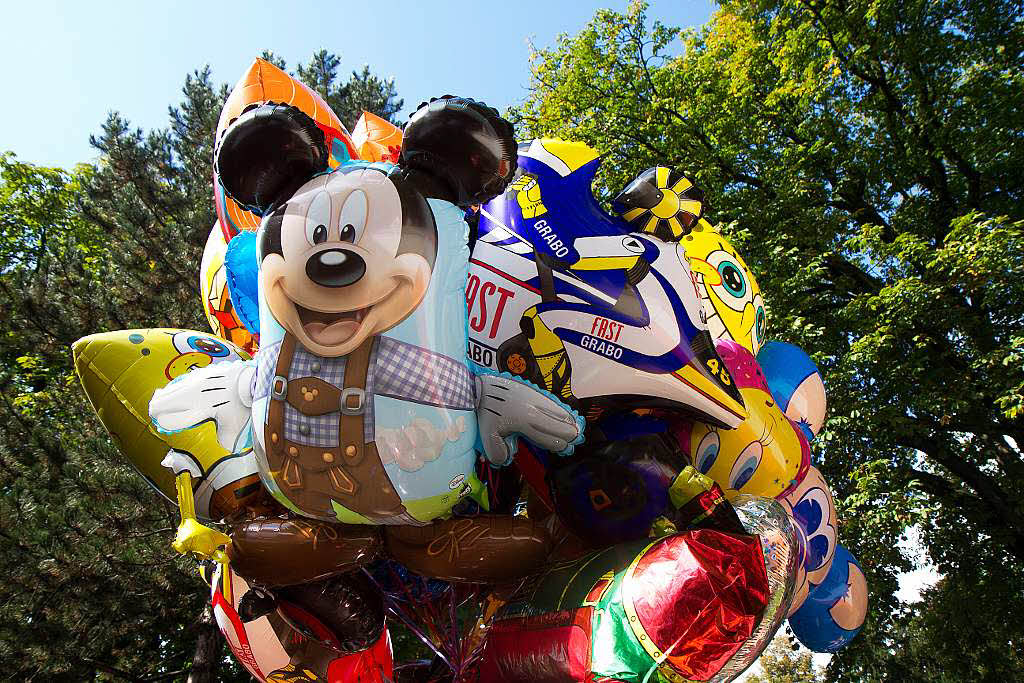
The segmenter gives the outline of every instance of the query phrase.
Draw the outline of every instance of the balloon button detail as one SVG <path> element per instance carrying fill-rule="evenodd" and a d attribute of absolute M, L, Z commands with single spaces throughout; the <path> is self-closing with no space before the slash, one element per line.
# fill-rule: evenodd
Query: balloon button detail
<path fill-rule="evenodd" d="M 289 455 L 293 457 L 297 457 L 298 455 L 298 450 L 295 446 L 291 446 L 288 450 Z"/>
<path fill-rule="evenodd" d="M 272 443 L 276 443 L 275 444 L 279 442 L 279 437 L 278 433 L 275 432 L 271 434 L 271 439 Z"/>
<path fill-rule="evenodd" d="M 348 445 L 345 449 L 345 455 L 349 457 L 355 457 L 357 450 L 355 445 Z"/>
<path fill-rule="evenodd" d="M 319 362 L 315 362 L 310 365 L 310 370 L 315 373 L 319 372 L 321 368 L 321 364 Z"/>
<path fill-rule="evenodd" d="M 334 460 L 334 455 L 329 452 L 325 452 L 322 454 L 322 458 L 325 463 L 332 463 Z"/>

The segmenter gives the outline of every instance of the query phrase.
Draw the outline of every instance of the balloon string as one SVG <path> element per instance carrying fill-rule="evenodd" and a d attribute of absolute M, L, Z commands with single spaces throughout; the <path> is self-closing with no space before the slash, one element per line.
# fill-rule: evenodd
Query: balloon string
<path fill-rule="evenodd" d="M 366 568 L 363 568 L 363 572 L 375 586 L 384 598 L 386 602 L 386 606 L 387 610 L 396 616 L 415 635 L 448 666 L 449 670 L 454 671 L 451 662 L 409 617 L 405 614 L 405 610 L 401 607 L 390 593 L 384 590 L 381 585 Z M 408 589 L 402 581 L 403 587 L 408 594 Z M 410 604 L 416 604 L 411 601 Z"/>

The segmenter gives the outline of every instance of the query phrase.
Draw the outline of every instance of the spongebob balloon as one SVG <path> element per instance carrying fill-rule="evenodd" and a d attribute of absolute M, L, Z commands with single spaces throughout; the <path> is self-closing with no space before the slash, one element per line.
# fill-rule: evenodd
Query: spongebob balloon
<path fill-rule="evenodd" d="M 138 329 L 94 334 L 78 340 L 73 347 L 76 372 L 94 408 L 119 449 L 154 488 L 171 500 L 177 499 L 175 476 L 188 471 L 194 490 L 195 513 L 202 519 L 219 520 L 230 516 L 263 495 L 254 458 L 248 449 L 234 454 L 219 445 L 213 423 L 209 423 L 187 432 L 161 434 L 151 425 L 148 415 L 148 403 L 154 391 L 196 369 L 250 358 L 243 350 L 208 333 L 174 329 Z"/>
<path fill-rule="evenodd" d="M 734 247 L 708 221 L 700 219 L 691 233 L 687 235 L 681 241 L 693 272 L 697 277 L 709 329 L 715 338 L 735 341 L 755 355 L 765 340 L 767 321 L 761 291 L 751 271 Z"/>

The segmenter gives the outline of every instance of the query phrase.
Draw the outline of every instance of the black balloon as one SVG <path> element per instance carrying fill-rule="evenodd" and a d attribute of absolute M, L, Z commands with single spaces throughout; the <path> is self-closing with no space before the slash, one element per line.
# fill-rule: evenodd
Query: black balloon
<path fill-rule="evenodd" d="M 502 193 L 512 178 L 517 166 L 517 147 L 512 126 L 494 109 L 474 100 L 447 95 L 422 104 L 412 116 L 404 131 L 400 162 L 405 167 L 422 171 L 438 178 L 447 184 L 452 194 L 451 201 L 462 207 L 483 203 Z"/>
<path fill-rule="evenodd" d="M 262 216 L 279 201 L 289 196 L 312 176 L 327 169 L 328 151 L 324 134 L 310 117 L 296 107 L 282 104 L 263 104 L 248 109 L 230 123 L 216 147 L 215 156 L 216 173 L 227 194 L 245 208 Z"/>

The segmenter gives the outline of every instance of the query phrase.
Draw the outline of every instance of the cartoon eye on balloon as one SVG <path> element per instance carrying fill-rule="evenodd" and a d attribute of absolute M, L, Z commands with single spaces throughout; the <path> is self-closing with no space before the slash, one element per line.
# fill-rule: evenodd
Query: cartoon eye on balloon
<path fill-rule="evenodd" d="M 811 573 L 826 567 L 834 554 L 836 543 L 836 529 L 834 525 L 834 518 L 830 513 L 832 507 L 830 494 L 820 488 L 810 488 L 793 507 L 792 515 L 804 531 L 807 541 L 807 555 L 805 562 L 806 570 Z"/>
<path fill-rule="evenodd" d="M 736 459 L 729 476 L 729 488 L 738 491 L 750 481 L 761 462 L 764 449 L 764 444 L 760 441 L 754 441 L 747 445 Z"/>
<path fill-rule="evenodd" d="M 705 305 L 709 327 L 715 337 L 733 339 L 754 352 L 765 342 L 767 319 L 759 287 L 740 257 L 726 248 L 726 244 L 716 235 L 714 247 L 701 257 L 701 246 L 706 245 L 706 237 L 703 242 L 693 241 L 688 247 L 687 254 L 694 266 L 694 271 L 702 276 L 706 292 Z"/>
<path fill-rule="evenodd" d="M 716 270 L 719 276 L 719 282 L 705 282 L 717 292 L 722 303 L 735 311 L 742 312 L 748 304 L 752 303 L 751 289 L 744 274 L 743 270 L 734 256 L 723 250 L 717 250 L 707 255 L 706 262 Z"/>
<path fill-rule="evenodd" d="M 190 331 L 176 332 L 172 337 L 172 342 L 179 355 L 171 360 L 165 368 L 165 374 L 168 379 L 174 379 L 195 368 L 204 367 L 212 363 L 214 359 L 234 360 L 239 358 L 235 351 L 225 343 L 209 335 L 200 334 Z"/>
<path fill-rule="evenodd" d="M 703 474 L 707 474 L 713 466 L 719 454 L 721 446 L 718 432 L 715 428 L 705 434 L 698 446 L 696 455 L 694 462 L 696 469 Z"/>

